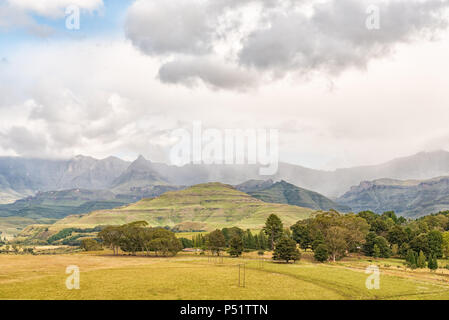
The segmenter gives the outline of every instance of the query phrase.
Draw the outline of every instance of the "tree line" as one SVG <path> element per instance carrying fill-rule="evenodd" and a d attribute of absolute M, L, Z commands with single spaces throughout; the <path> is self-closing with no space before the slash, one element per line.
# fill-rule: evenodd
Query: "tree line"
<path fill-rule="evenodd" d="M 419 268 L 428 267 L 434 270 L 438 268 L 438 259 L 449 258 L 449 212 L 443 212 L 414 220 L 407 220 L 402 217 L 397 217 L 395 213 L 391 211 L 379 214 L 369 211 L 364 211 L 357 214 L 348 214 L 342 215 L 335 211 L 317 213 L 308 219 L 299 221 L 291 227 L 292 237 L 304 251 L 310 249 L 314 251 L 315 257 L 318 261 L 338 260 L 350 253 L 359 253 L 376 258 L 383 258 L 396 257 L 405 259 L 408 266 L 412 268 Z"/>
<path fill-rule="evenodd" d="M 291 237 L 291 233 L 288 229 L 284 229 L 282 222 L 276 215 L 272 214 L 267 218 L 265 226 L 259 233 L 253 234 L 250 229 L 245 231 L 237 227 L 218 229 L 206 235 L 197 235 L 191 242 L 194 246 L 210 251 L 214 254 L 220 256 L 221 252 L 226 251 L 231 257 L 240 257 L 244 251 L 258 250 L 260 255 L 263 255 L 265 250 L 274 250 L 273 257 L 274 260 L 282 260 L 287 262 L 299 260 L 301 256 L 295 242 Z"/>
<path fill-rule="evenodd" d="M 182 245 L 180 240 L 176 238 L 175 234 L 171 231 L 161 228 L 151 228 L 146 221 L 139 221 L 119 226 L 108 226 L 104 228 L 98 233 L 98 237 L 104 245 L 110 247 L 113 251 L 115 256 L 119 254 L 119 250 L 134 255 L 138 252 L 145 252 L 147 256 L 153 253 L 157 256 L 173 256 L 182 250 Z M 95 246 L 93 239 L 85 240 L 82 245 L 90 249 Z"/>

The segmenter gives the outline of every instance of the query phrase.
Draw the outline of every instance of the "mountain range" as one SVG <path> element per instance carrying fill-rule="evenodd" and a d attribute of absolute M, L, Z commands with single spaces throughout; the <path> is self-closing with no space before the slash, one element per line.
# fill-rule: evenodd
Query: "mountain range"
<path fill-rule="evenodd" d="M 270 214 L 275 213 L 281 218 L 286 226 L 290 226 L 299 220 L 308 217 L 315 210 L 285 204 L 267 203 L 257 199 L 243 192 L 237 190 L 232 186 L 219 183 L 208 183 L 193 186 L 183 190 L 166 192 L 159 197 L 152 199 L 144 199 L 130 205 L 114 209 L 96 211 L 82 215 L 72 215 L 58 221 L 54 224 L 54 228 L 66 228 L 70 227 L 89 228 L 101 225 L 118 225 L 138 221 L 146 221 L 152 226 L 167 226 L 186 231 L 193 231 L 186 229 L 186 225 L 195 230 L 212 230 L 219 228 L 237 226 L 246 229 L 254 229 L 261 228 Z"/>
<path fill-rule="evenodd" d="M 426 180 L 404 180 L 382 179 L 371 181 L 364 181 L 360 185 L 353 187 L 336 201 L 340 203 L 349 206 L 356 212 L 367 210 L 377 212 L 394 211 L 399 214 L 407 217 L 414 218 L 442 211 L 449 209 L 449 176 L 445 176 Z"/>
<path fill-rule="evenodd" d="M 39 191 L 57 191 L 69 189 L 84 189 L 93 190 L 106 189 L 118 193 L 129 193 L 132 188 L 158 185 L 187 186 L 210 182 L 220 182 L 233 185 L 237 185 L 249 180 L 264 180 L 271 179 L 275 181 L 283 180 L 306 189 L 314 191 L 334 200 L 348 191 L 351 187 L 359 184 L 363 181 L 368 181 L 385 178 L 405 180 L 414 179 L 420 180 L 449 175 L 449 152 L 443 151 L 437 151 L 428 153 L 423 152 L 409 157 L 396 159 L 380 165 L 366 166 L 327 171 L 312 169 L 292 164 L 280 163 L 277 174 L 268 177 L 259 175 L 259 166 L 253 165 L 187 165 L 183 167 L 171 166 L 166 164 L 150 162 L 141 156 L 132 163 L 113 157 L 100 160 L 90 157 L 80 156 L 67 160 L 54 160 L 32 159 L 9 157 L 0 157 L 0 202 L 10 202 L 31 195 L 35 194 Z"/>

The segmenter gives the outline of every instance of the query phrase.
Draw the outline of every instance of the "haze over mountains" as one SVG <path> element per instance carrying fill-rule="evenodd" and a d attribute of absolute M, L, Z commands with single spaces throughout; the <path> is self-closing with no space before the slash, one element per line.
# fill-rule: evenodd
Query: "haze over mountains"
<path fill-rule="evenodd" d="M 260 176 L 258 172 L 259 167 L 254 165 L 190 165 L 179 167 L 148 161 L 141 156 L 132 163 L 113 157 L 100 160 L 91 157 L 79 156 L 69 160 L 49 160 L 6 157 L 0 158 L 0 201 L 5 202 L 14 200 L 35 194 L 39 191 L 53 191 L 79 188 L 92 190 L 105 189 L 118 193 L 130 193 L 137 188 L 146 188 L 154 186 L 187 186 L 210 182 L 219 182 L 233 185 L 237 185 L 249 180 L 264 180 L 271 179 L 275 181 L 284 180 L 297 186 L 320 193 L 334 199 L 344 194 L 353 186 L 359 185 L 363 181 L 375 180 L 385 178 L 406 180 L 413 179 L 423 180 L 441 176 L 449 175 L 449 152 L 443 151 L 437 151 L 428 153 L 423 152 L 409 157 L 401 158 L 379 165 L 358 167 L 328 171 L 311 169 L 296 165 L 281 163 L 277 174 L 273 176 Z"/>
<path fill-rule="evenodd" d="M 367 210 L 378 212 L 390 211 L 392 210 L 401 215 L 413 218 L 430 214 L 449 209 L 449 177 L 440 177 L 427 180 L 405 180 L 383 179 L 363 182 L 358 186 L 354 187 L 341 197 L 336 200 L 340 203 L 349 206 L 356 212 Z"/>

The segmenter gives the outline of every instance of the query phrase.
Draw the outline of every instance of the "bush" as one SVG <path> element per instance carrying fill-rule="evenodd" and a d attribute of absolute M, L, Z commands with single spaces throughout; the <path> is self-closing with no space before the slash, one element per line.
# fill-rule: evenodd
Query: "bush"
<path fill-rule="evenodd" d="M 323 262 L 327 261 L 329 258 L 329 252 L 327 247 L 325 244 L 321 244 L 315 249 L 314 253 L 314 257 L 316 261 Z"/>

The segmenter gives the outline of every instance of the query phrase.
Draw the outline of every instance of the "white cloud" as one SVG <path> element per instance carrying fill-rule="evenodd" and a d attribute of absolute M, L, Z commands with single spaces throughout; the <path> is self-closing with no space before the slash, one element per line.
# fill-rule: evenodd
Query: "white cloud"
<path fill-rule="evenodd" d="M 370 61 L 387 56 L 401 43 L 408 43 L 424 37 L 430 38 L 447 27 L 446 10 L 449 6 L 449 1 L 435 0 L 373 0 L 322 0 L 299 1 L 276 0 L 268 1 L 201 0 L 196 1 L 170 0 L 160 4 L 150 1 L 138 0 L 131 7 L 127 15 L 126 34 L 135 46 L 147 55 L 176 58 L 173 62 L 162 65 L 160 72 L 164 81 L 190 85 L 192 78 L 200 79 L 205 83 L 219 88 L 219 81 L 225 73 L 232 74 L 235 84 L 225 81 L 221 87 L 225 89 L 236 89 L 243 83 L 247 83 L 247 79 L 238 76 L 253 70 L 277 79 L 293 73 L 306 75 L 316 72 L 322 72 L 329 75 L 336 75 L 351 68 L 366 68 Z M 380 8 L 381 29 L 369 30 L 366 25 L 369 14 L 366 9 L 374 4 Z M 208 56 L 203 69 L 196 67 L 198 59 L 203 59 Z M 252 12 L 252 22 L 245 19 Z M 228 72 L 224 71 L 223 66 L 229 68 Z M 212 74 L 215 68 L 216 75 Z"/>
<path fill-rule="evenodd" d="M 66 8 L 70 6 L 77 6 L 82 10 L 86 10 L 92 13 L 94 10 L 98 10 L 103 7 L 103 0 L 7 0 L 8 4 L 13 8 L 23 11 L 28 12 L 39 15 L 43 17 L 54 18 L 59 18 L 64 17 Z"/>
<path fill-rule="evenodd" d="M 66 14 L 66 9 L 70 6 L 77 6 L 81 12 L 85 11 L 91 13 L 103 9 L 103 0 L 0 0 L 0 32 L 7 32 L 22 28 L 32 35 L 44 38 L 53 35 L 55 31 L 49 25 L 44 22 L 38 22 L 34 16 L 39 16 L 48 19 L 55 19 L 64 18 Z"/>
<path fill-rule="evenodd" d="M 164 161 L 169 150 L 171 130 L 181 127 L 190 128 L 192 121 L 201 120 L 205 128 L 274 128 L 280 131 L 282 160 L 313 167 L 327 168 L 380 162 L 428 149 L 449 148 L 447 127 L 449 94 L 447 89 L 449 34 L 441 34 L 442 41 L 419 41 L 421 31 L 439 29 L 443 20 L 430 18 L 426 7 L 416 14 L 404 13 L 406 20 L 416 26 L 417 33 L 398 27 L 390 38 L 378 35 L 375 41 L 396 52 L 388 59 L 365 59 L 361 52 L 372 58 L 377 50 L 370 39 L 365 45 L 350 21 L 343 29 L 334 10 L 324 8 L 318 22 L 311 22 L 311 15 L 303 15 L 312 31 L 325 20 L 332 29 L 309 35 L 303 32 L 304 41 L 300 43 L 282 33 L 271 34 L 270 28 L 279 29 L 288 19 L 287 15 L 277 15 L 274 11 L 282 13 L 288 2 L 268 1 L 262 5 L 247 0 L 244 5 L 222 0 L 209 10 L 226 7 L 231 11 L 229 20 L 219 26 L 220 32 L 213 37 L 212 48 L 200 45 L 189 50 L 187 41 L 178 47 L 171 43 L 158 43 L 155 47 L 143 37 L 147 49 L 127 39 L 77 39 L 72 41 L 56 39 L 15 46 L 7 55 L 7 61 L 0 64 L 0 153 L 44 157 L 69 157 L 80 153 L 100 157 L 114 155 L 132 158 L 139 153 L 153 160 Z M 261 50 L 258 55 L 250 54 L 248 60 L 240 60 L 245 49 L 264 41 L 257 32 L 268 35 L 267 42 L 278 40 L 283 44 L 278 53 Z M 267 24 L 252 18 L 241 25 L 238 12 L 248 12 L 246 6 L 258 9 L 251 12 L 263 15 Z M 309 53 L 302 63 L 286 54 L 292 48 Z M 332 77 L 322 70 L 343 71 L 338 78 Z M 320 76 L 298 76 L 304 68 Z M 368 62 L 367 72 L 348 66 L 364 66 Z M 273 72 L 279 81 L 266 81 Z M 340 44 L 347 42 L 353 53 Z M 330 42 L 322 40 L 335 38 L 340 41 Z M 240 27 L 233 28 L 235 20 Z"/>

